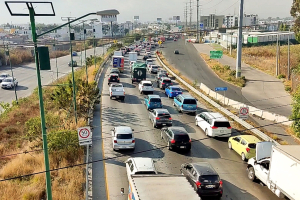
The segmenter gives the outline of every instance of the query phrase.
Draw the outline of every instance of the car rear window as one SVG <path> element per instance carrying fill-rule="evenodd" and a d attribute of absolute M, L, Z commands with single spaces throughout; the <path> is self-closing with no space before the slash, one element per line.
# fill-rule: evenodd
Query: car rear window
<path fill-rule="evenodd" d="M 152 66 L 152 68 L 158 68 L 158 66 Z"/>
<path fill-rule="evenodd" d="M 202 183 L 219 183 L 220 179 L 218 175 L 204 175 L 199 177 L 199 181 Z"/>
<path fill-rule="evenodd" d="M 161 102 L 161 99 L 159 98 L 152 98 L 151 97 L 150 102 Z"/>
<path fill-rule="evenodd" d="M 256 144 L 254 143 L 250 143 L 249 142 L 248 147 L 252 149 L 256 149 Z"/>
<path fill-rule="evenodd" d="M 231 127 L 230 123 L 228 122 L 222 122 L 218 121 L 220 122 L 216 121 L 214 123 L 215 128 L 216 127 Z"/>
<path fill-rule="evenodd" d="M 176 134 L 175 136 L 174 134 L 174 139 L 175 141 L 179 141 L 188 142 L 190 139 L 188 135 L 186 134 Z"/>
<path fill-rule="evenodd" d="M 118 75 L 111 75 L 111 77 L 116 78 L 118 78 Z"/>
<path fill-rule="evenodd" d="M 150 83 L 143 83 L 143 86 L 152 86 L 152 84 Z"/>
<path fill-rule="evenodd" d="M 166 77 L 166 74 L 161 73 L 160 72 L 159 77 Z"/>
<path fill-rule="evenodd" d="M 168 114 L 159 114 L 157 115 L 159 118 L 168 119 L 172 117 Z"/>
<path fill-rule="evenodd" d="M 132 139 L 132 134 L 117 134 L 116 138 L 117 136 L 117 139 Z"/>
<path fill-rule="evenodd" d="M 135 174 L 157 174 L 153 171 L 138 171 L 140 172 L 136 172 Z"/>
<path fill-rule="evenodd" d="M 172 88 L 172 91 L 181 91 L 181 89 L 179 88 Z"/>
<path fill-rule="evenodd" d="M 171 83 L 171 80 L 163 80 L 164 83 Z"/>
<path fill-rule="evenodd" d="M 184 99 L 183 105 L 184 104 L 197 104 L 196 100 L 194 99 Z"/>

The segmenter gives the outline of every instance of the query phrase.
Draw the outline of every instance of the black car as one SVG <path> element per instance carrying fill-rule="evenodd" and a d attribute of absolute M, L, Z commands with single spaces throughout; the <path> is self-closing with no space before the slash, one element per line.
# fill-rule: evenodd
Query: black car
<path fill-rule="evenodd" d="M 179 50 L 175 50 L 174 53 L 175 54 L 179 54 Z"/>
<path fill-rule="evenodd" d="M 119 75 L 115 73 L 111 73 L 110 75 L 109 73 L 108 81 L 108 85 L 113 82 L 118 83 L 120 82 Z"/>
<path fill-rule="evenodd" d="M 157 83 L 158 85 L 159 80 L 163 77 L 168 77 L 167 74 L 163 73 L 159 73 L 155 76 L 155 80 Z"/>
<path fill-rule="evenodd" d="M 162 128 L 161 131 L 161 138 L 167 143 L 168 147 L 169 150 L 178 149 L 180 149 L 190 151 L 191 147 L 191 140 L 186 130 L 182 127 L 178 127 L 172 126 L 174 127 Z"/>
<path fill-rule="evenodd" d="M 182 173 L 187 179 L 194 188 L 200 197 L 207 196 L 213 196 L 221 198 L 223 193 L 223 183 L 218 174 L 210 164 L 206 162 L 201 162 L 197 163 L 186 163 L 181 165 L 181 171 Z"/>
<path fill-rule="evenodd" d="M 73 67 L 77 67 L 77 62 L 73 60 Z M 71 66 L 71 61 L 69 61 L 68 66 L 72 67 Z"/>
<path fill-rule="evenodd" d="M 166 77 L 162 77 L 158 82 L 158 88 L 163 89 L 164 89 L 169 86 L 173 85 L 173 84 L 170 78 Z"/>
<path fill-rule="evenodd" d="M 144 55 L 143 58 L 143 60 L 147 60 L 149 58 L 148 55 Z"/>

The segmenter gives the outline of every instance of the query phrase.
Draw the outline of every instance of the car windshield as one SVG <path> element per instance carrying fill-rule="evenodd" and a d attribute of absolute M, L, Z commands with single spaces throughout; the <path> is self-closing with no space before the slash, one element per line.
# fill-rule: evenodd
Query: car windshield
<path fill-rule="evenodd" d="M 112 85 L 112 87 L 122 88 L 124 86 L 120 85 Z"/>
<path fill-rule="evenodd" d="M 117 75 L 111 75 L 111 77 L 115 78 L 119 78 L 118 77 Z"/>
<path fill-rule="evenodd" d="M 1 75 L 0 76 L 1 77 L 4 78 L 2 77 L 6 77 L 8 76 L 3 74 Z"/>
<path fill-rule="evenodd" d="M 172 117 L 168 114 L 163 113 L 156 115 L 160 118 L 168 119 Z"/>
<path fill-rule="evenodd" d="M 215 121 L 214 124 L 215 127 L 231 127 L 229 122 L 225 122 Z"/>
<path fill-rule="evenodd" d="M 116 138 L 119 139 L 132 139 L 132 134 L 117 134 Z"/>
<path fill-rule="evenodd" d="M 218 175 L 204 175 L 199 177 L 199 181 L 202 183 L 219 183 L 220 180 Z"/>
<path fill-rule="evenodd" d="M 178 134 L 174 135 L 174 137 L 175 141 L 179 141 L 188 142 L 190 139 L 188 135 L 186 134 Z"/>
<path fill-rule="evenodd" d="M 256 144 L 254 143 L 250 143 L 249 142 L 248 147 L 252 149 L 256 149 Z"/>
<path fill-rule="evenodd" d="M 150 83 L 143 83 L 143 86 L 152 86 L 152 84 Z"/>
<path fill-rule="evenodd" d="M 3 83 L 4 82 L 12 82 L 12 79 L 4 79 Z"/>
<path fill-rule="evenodd" d="M 181 91 L 181 89 L 179 88 L 172 88 L 172 91 Z"/>
<path fill-rule="evenodd" d="M 194 99 L 185 99 L 183 103 L 184 104 L 197 104 L 196 100 Z"/>
<path fill-rule="evenodd" d="M 159 98 L 152 98 L 151 97 L 150 102 L 161 102 L 161 99 Z"/>

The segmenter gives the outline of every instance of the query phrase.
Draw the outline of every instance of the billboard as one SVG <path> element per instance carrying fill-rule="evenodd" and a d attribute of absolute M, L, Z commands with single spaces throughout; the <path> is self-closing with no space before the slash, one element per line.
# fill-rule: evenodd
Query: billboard
<path fill-rule="evenodd" d="M 134 16 L 134 20 L 139 20 L 139 16 Z"/>
<path fill-rule="evenodd" d="M 101 21 L 104 22 L 112 22 L 117 21 L 117 15 L 101 15 Z"/>
<path fill-rule="evenodd" d="M 162 20 L 162 18 L 157 18 L 157 22 L 161 22 Z"/>
<path fill-rule="evenodd" d="M 180 16 L 173 16 L 173 20 L 180 20 Z"/>

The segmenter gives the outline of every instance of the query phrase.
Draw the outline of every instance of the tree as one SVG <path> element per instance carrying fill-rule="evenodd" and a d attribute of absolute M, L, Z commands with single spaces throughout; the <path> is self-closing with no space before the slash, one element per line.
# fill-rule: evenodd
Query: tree
<path fill-rule="evenodd" d="M 293 2 L 290 12 L 291 16 L 295 18 L 294 26 L 293 27 L 293 31 L 295 32 L 295 36 L 298 42 L 299 41 L 300 43 L 300 0 L 293 0 Z"/>

